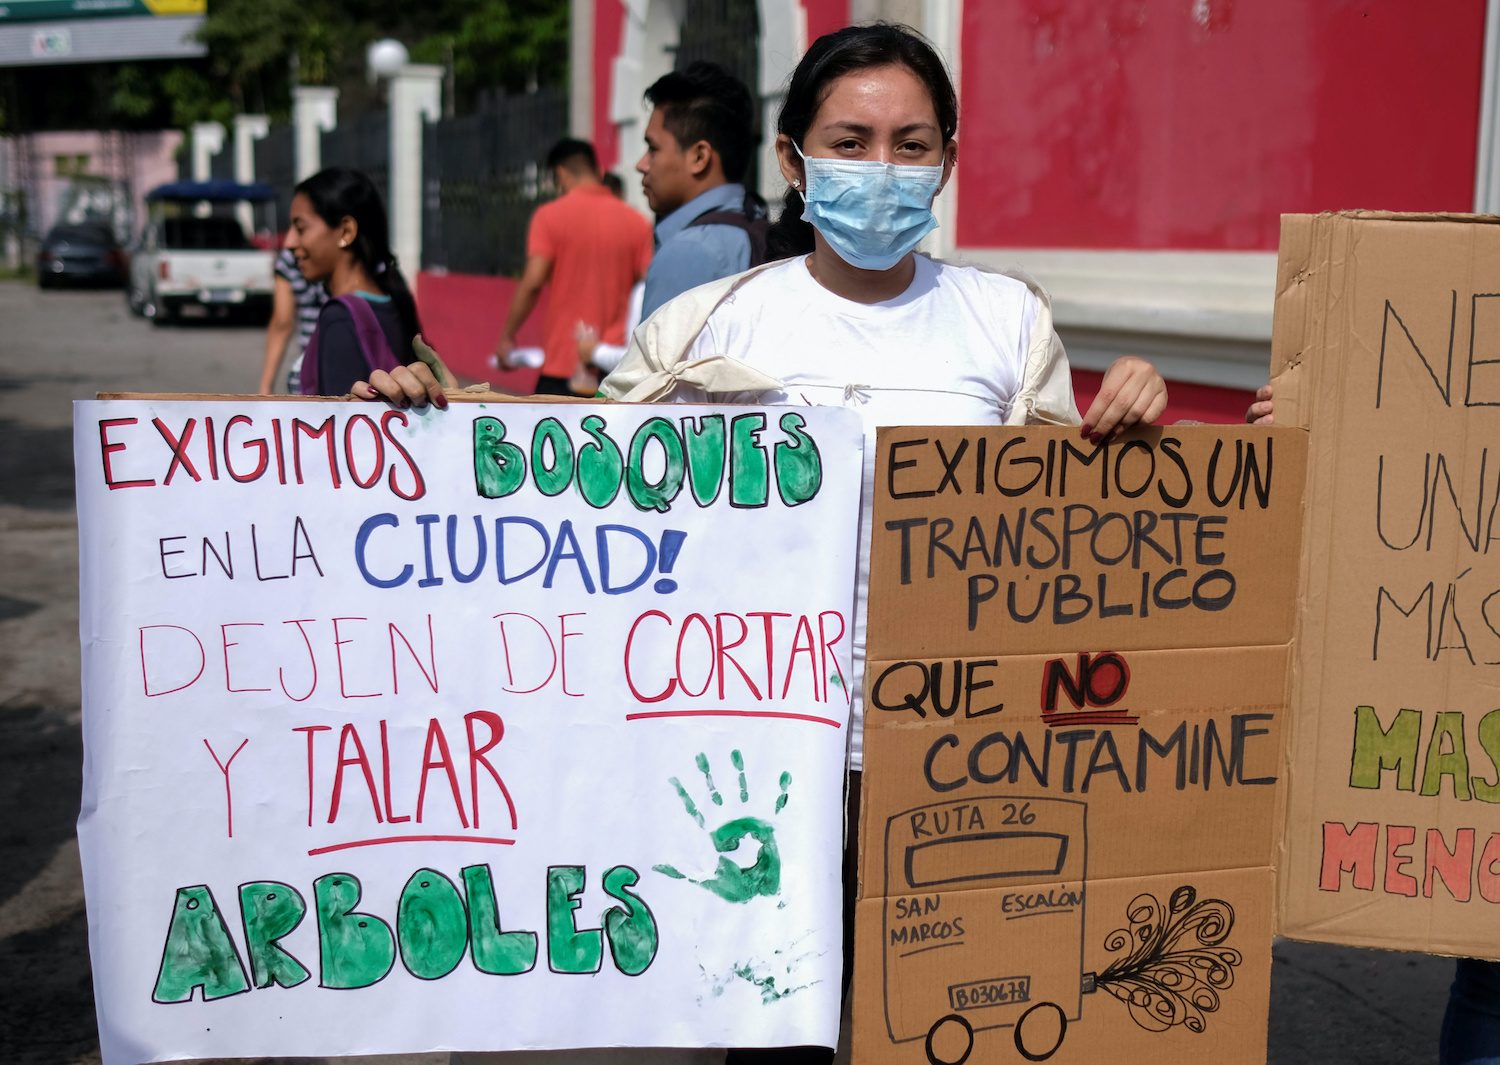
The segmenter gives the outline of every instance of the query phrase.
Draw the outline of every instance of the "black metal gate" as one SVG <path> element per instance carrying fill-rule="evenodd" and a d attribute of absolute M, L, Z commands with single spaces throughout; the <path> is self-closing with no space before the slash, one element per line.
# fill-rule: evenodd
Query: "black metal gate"
<path fill-rule="evenodd" d="M 567 90 L 553 88 L 524 95 L 483 99 L 478 113 L 427 124 L 424 131 L 423 268 L 486 274 L 518 274 L 524 266 L 527 228 L 535 207 L 552 196 L 543 161 L 552 144 L 567 134 L 569 116 Z"/>
<path fill-rule="evenodd" d="M 760 27 L 757 0 L 687 0 L 673 67 L 680 71 L 693 61 L 705 60 L 717 63 L 744 82 L 756 103 L 757 117 L 760 109 L 759 76 L 759 49 Z M 759 168 L 758 153 L 752 153 L 745 179 L 746 187 L 752 190 L 758 188 Z"/>
<path fill-rule="evenodd" d="M 363 114 L 321 134 L 321 162 L 324 167 L 340 166 L 360 170 L 370 178 L 388 207 L 389 203 L 389 119 L 386 111 L 375 111 Z"/>
<path fill-rule="evenodd" d="M 272 186 L 276 193 L 276 227 L 278 231 L 286 229 L 289 223 L 289 204 L 295 180 L 295 157 L 294 128 L 288 124 L 272 125 L 267 134 L 254 142 L 254 172 L 258 180 Z"/>

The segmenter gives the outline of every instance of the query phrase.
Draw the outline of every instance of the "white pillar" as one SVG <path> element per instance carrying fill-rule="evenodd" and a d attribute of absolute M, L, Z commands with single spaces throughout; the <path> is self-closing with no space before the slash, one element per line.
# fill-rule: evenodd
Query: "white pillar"
<path fill-rule="evenodd" d="M 923 20 L 919 28 L 937 49 L 946 63 L 960 97 L 960 115 L 963 111 L 961 95 L 962 25 L 962 0 L 926 0 Z M 958 195 L 959 171 L 955 168 L 944 190 L 934 203 L 934 213 L 940 226 L 924 242 L 923 249 L 940 258 L 953 258 L 957 247 Z"/>
<path fill-rule="evenodd" d="M 1476 213 L 1500 213 L 1500 2 L 1491 0 L 1487 3 L 1481 90 L 1480 122 L 1478 131 L 1474 208 Z"/>
<path fill-rule="evenodd" d="M 250 183 L 256 179 L 254 156 L 254 141 L 267 135 L 269 128 L 268 116 L 240 114 L 233 117 L 233 156 L 235 180 L 241 183 Z M 253 233 L 255 225 L 254 208 L 249 202 L 243 202 L 236 205 L 236 214 L 246 233 Z"/>
<path fill-rule="evenodd" d="M 294 139 L 294 171 L 296 180 L 300 182 L 321 169 L 321 134 L 337 126 L 337 104 L 339 90 L 331 87 L 299 85 L 294 88 L 293 111 Z"/>
<path fill-rule="evenodd" d="M 409 64 L 391 79 L 389 89 L 389 215 L 393 250 L 408 281 L 414 286 L 421 262 L 422 244 L 423 169 L 423 122 L 437 120 L 441 113 L 441 89 L 444 70 L 439 65 Z"/>
<path fill-rule="evenodd" d="M 192 179 L 196 181 L 208 181 L 211 175 L 211 159 L 223 149 L 226 135 L 225 127 L 219 122 L 202 122 L 191 125 Z"/>
<path fill-rule="evenodd" d="M 569 126 L 573 136 L 594 143 L 594 71 L 593 64 L 595 8 L 594 0 L 570 0 L 570 103 Z"/>

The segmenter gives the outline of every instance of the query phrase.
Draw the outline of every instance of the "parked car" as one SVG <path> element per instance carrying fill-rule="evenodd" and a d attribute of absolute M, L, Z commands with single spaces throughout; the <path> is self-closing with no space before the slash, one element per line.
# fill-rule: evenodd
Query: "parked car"
<path fill-rule="evenodd" d="M 240 205 L 270 205 L 275 194 L 267 185 L 211 181 L 170 183 L 148 193 L 149 219 L 132 252 L 126 295 L 130 309 L 160 324 L 173 320 L 190 308 L 217 315 L 242 314 L 264 320 L 269 314 L 273 294 L 273 250 L 254 244 L 242 221 Z"/>
<path fill-rule="evenodd" d="M 37 273 L 39 287 L 47 288 L 66 283 L 84 283 L 114 286 L 121 284 L 125 276 L 125 255 L 108 224 L 100 222 L 58 223 L 48 232 L 37 255 Z"/>

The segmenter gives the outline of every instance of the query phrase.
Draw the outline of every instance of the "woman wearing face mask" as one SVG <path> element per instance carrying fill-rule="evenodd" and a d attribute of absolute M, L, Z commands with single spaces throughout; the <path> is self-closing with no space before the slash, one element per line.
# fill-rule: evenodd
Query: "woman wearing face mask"
<path fill-rule="evenodd" d="M 816 40 L 792 76 L 778 125 L 777 148 L 781 171 L 789 186 L 784 211 L 769 235 L 775 262 L 693 290 L 664 305 L 635 331 L 626 359 L 600 386 L 603 394 L 616 400 L 841 405 L 860 411 L 866 430 L 865 487 L 857 590 L 849 822 L 855 825 L 862 758 L 859 679 L 863 665 L 869 512 L 878 425 L 1079 424 L 1066 356 L 1054 333 L 1046 294 L 1024 278 L 945 264 L 914 252 L 917 243 L 937 225 L 930 208 L 956 164 L 957 100 L 942 61 L 924 39 L 906 27 L 878 24 L 846 28 Z M 1166 406 L 1165 382 L 1149 362 L 1128 356 L 1113 364 L 1081 425 L 1081 435 L 1096 441 L 1159 417 Z M 358 396 L 421 403 L 442 393 L 417 366 L 355 388 Z M 730 1051 L 728 1064 L 830 1062 L 833 1052 L 818 1048 Z M 846 856 L 846 968 L 852 920 L 852 854 Z"/>

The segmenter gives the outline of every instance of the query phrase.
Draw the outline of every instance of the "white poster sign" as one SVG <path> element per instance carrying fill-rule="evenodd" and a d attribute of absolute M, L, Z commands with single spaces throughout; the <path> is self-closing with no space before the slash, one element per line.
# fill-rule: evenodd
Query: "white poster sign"
<path fill-rule="evenodd" d="M 84 662 L 85 790 L 80 826 L 97 1005 L 105 1065 L 187 1058 L 605 1046 L 833 1045 L 841 994 L 840 860 L 861 442 L 858 418 L 843 410 L 467 403 L 420 413 L 353 403 L 143 399 L 78 403 L 75 414 Z"/>

